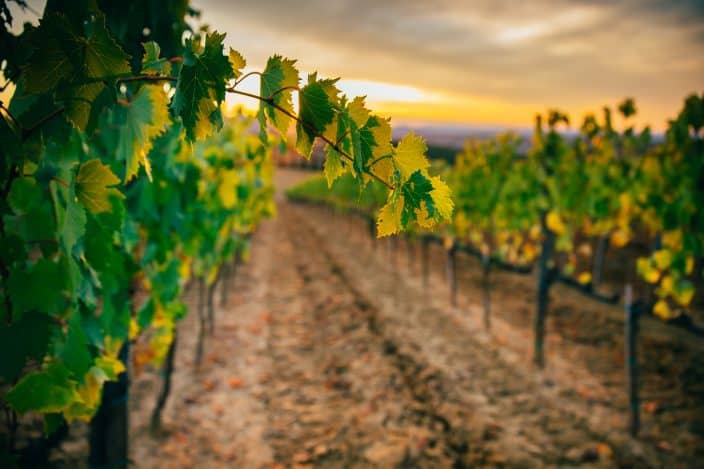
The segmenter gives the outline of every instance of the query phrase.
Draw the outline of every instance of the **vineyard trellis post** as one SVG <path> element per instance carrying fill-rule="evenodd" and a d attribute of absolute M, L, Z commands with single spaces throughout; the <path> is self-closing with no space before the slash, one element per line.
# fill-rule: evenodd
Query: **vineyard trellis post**
<path fill-rule="evenodd" d="M 485 329 L 489 330 L 491 326 L 490 317 L 490 275 L 491 259 L 488 252 L 482 254 L 481 260 L 482 266 L 482 278 L 483 300 L 483 320 Z"/>
<path fill-rule="evenodd" d="M 197 371 L 200 368 L 204 345 L 204 338 L 207 326 L 206 321 L 207 321 L 205 307 L 206 309 L 206 291 L 205 278 L 201 278 L 197 280 L 199 285 L 197 311 L 199 323 L 194 362 L 194 366 Z"/>
<path fill-rule="evenodd" d="M 601 281 L 604 262 L 609 243 L 609 237 L 606 235 L 601 235 L 598 240 L 593 265 L 591 283 L 593 289 L 596 290 L 599 288 Z"/>
<path fill-rule="evenodd" d="M 162 386 L 157 398 L 157 401 L 153 410 L 151 418 L 151 431 L 154 435 L 161 429 L 161 415 L 164 407 L 170 394 L 171 386 L 171 381 L 174 367 L 178 330 L 176 326 L 174 326 L 173 337 L 167 353 L 161 374 L 162 378 Z"/>
<path fill-rule="evenodd" d="M 89 463 L 90 468 L 124 468 L 128 466 L 128 402 L 129 384 L 128 371 L 124 370 L 115 381 L 109 381 L 104 384 L 100 407 L 90 423 L 89 446 L 90 446 Z M 129 341 L 125 341 L 119 352 L 119 359 L 124 363 L 129 363 Z"/>
<path fill-rule="evenodd" d="M 448 281 L 450 302 L 452 306 L 457 306 L 457 288 L 456 265 L 457 244 L 453 241 L 446 251 L 446 273 Z"/>
<path fill-rule="evenodd" d="M 554 267 L 549 265 L 554 253 L 556 239 L 555 234 L 548 228 L 546 218 L 548 214 L 544 213 L 541 216 L 541 223 L 543 238 L 538 267 L 537 294 L 536 311 L 534 323 L 534 333 L 535 337 L 534 352 L 534 362 L 538 367 L 543 368 L 545 363 L 544 350 L 544 342 L 546 319 L 549 302 L 549 291 L 555 277 Z"/>

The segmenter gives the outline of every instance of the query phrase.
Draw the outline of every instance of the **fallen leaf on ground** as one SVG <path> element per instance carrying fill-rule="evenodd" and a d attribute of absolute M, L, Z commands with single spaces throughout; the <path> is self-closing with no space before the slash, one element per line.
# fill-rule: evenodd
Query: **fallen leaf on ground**
<path fill-rule="evenodd" d="M 237 377 L 231 377 L 228 381 L 228 386 L 232 389 L 236 389 L 240 388 L 244 386 L 244 382 L 241 378 Z"/>
<path fill-rule="evenodd" d="M 210 379 L 206 379 L 202 381 L 203 388 L 207 391 L 212 391 L 216 386 L 216 382 Z"/>
<path fill-rule="evenodd" d="M 645 411 L 650 414 L 655 414 L 659 408 L 659 406 L 657 402 L 653 401 L 646 401 L 643 406 Z"/>

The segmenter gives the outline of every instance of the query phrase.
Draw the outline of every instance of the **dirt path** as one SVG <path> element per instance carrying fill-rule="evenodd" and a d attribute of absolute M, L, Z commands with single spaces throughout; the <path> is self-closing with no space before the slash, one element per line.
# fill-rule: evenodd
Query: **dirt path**
<path fill-rule="evenodd" d="M 131 455 L 136 467 L 397 467 L 542 467 L 546 466 L 625 467 L 687 467 L 687 456 L 660 451 L 624 435 L 622 413 L 599 395 L 601 384 L 588 373 L 550 356 L 552 372 L 536 373 L 520 350 L 529 337 L 498 318 L 493 334 L 485 334 L 473 318 L 480 315 L 448 307 L 439 275 L 433 275 L 431 291 L 440 292 L 438 297 L 426 298 L 417 275 L 393 266 L 387 243 L 372 244 L 363 228 L 347 217 L 336 217 L 325 210 L 289 204 L 279 196 L 279 217 L 264 224 L 252 240 L 251 260 L 238 271 L 228 304 L 218 308 L 216 333 L 206 343 L 205 364 L 197 374 L 192 370 L 197 321 L 193 313 L 180 325 L 173 393 L 164 413 L 165 433 L 160 439 L 148 436 L 148 419 L 158 382 L 156 373 L 146 372 L 133 383 Z M 283 171 L 277 175 L 280 188 L 300 178 L 300 173 Z M 585 400 L 579 386 L 584 386 L 597 397 Z M 189 292 L 188 303 L 195 305 L 195 292 Z"/>

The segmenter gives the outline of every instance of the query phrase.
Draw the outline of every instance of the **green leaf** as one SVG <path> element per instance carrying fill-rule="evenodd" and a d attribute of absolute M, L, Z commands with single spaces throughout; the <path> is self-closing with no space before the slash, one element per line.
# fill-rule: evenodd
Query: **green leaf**
<path fill-rule="evenodd" d="M 274 105 L 265 101 L 261 101 L 258 114 L 258 118 L 260 126 L 260 137 L 264 141 L 266 140 L 267 118 L 271 121 L 274 126 L 285 138 L 292 120 L 288 115 L 276 109 L 275 105 L 289 113 L 293 114 L 292 90 L 284 88 L 299 86 L 299 76 L 295 64 L 295 60 L 285 59 L 278 55 L 269 58 L 265 69 L 262 73 L 260 83 L 260 93 L 263 98 L 270 99 Z"/>
<path fill-rule="evenodd" d="M 401 187 L 401 192 L 404 198 L 404 202 L 403 209 L 401 213 L 401 222 L 403 227 L 406 228 L 410 222 L 417 218 L 416 211 L 427 210 L 430 217 L 435 217 L 435 204 L 431 194 L 433 187 L 430 180 L 418 170 L 411 175 L 408 179 Z"/>
<path fill-rule="evenodd" d="M 47 259 L 41 259 L 25 269 L 17 269 L 11 272 L 8 281 L 8 288 L 13 307 L 15 318 L 21 318 L 24 313 L 30 311 L 36 311 L 51 315 L 57 315 L 63 312 L 67 305 L 65 294 L 67 289 L 68 273 L 65 268 L 67 265 Z"/>
<path fill-rule="evenodd" d="M 6 402 L 16 411 L 22 414 L 32 411 L 42 413 L 51 413 L 60 412 L 79 398 L 76 389 L 76 383 L 70 379 L 70 373 L 66 367 L 57 362 L 50 362 L 43 371 L 28 373 L 5 395 Z"/>
<path fill-rule="evenodd" d="M 83 26 L 90 34 L 85 35 L 61 13 L 48 13 L 42 20 L 39 26 L 29 34 L 30 47 L 34 48 L 22 75 L 22 83 L 27 94 L 37 94 L 53 91 L 62 83 L 61 92 L 56 94 L 55 99 L 64 103 L 69 120 L 79 129 L 85 129 L 91 115 L 94 102 L 105 88 L 105 81 L 114 81 L 119 75 L 130 74 L 129 57 L 113 39 L 106 28 L 104 15 L 98 13 L 92 14 Z"/>
<path fill-rule="evenodd" d="M 167 59 L 160 57 L 160 47 L 156 42 L 152 41 L 143 43 L 144 53 L 142 61 L 142 73 L 149 75 L 159 75 L 168 76 L 171 72 L 171 64 Z"/>
<path fill-rule="evenodd" d="M 93 359 L 88 348 L 88 339 L 82 329 L 81 318 L 80 314 L 74 314 L 69 322 L 69 326 L 67 334 L 64 341 L 56 347 L 56 354 L 71 372 L 76 376 L 83 376 L 91 368 Z"/>
<path fill-rule="evenodd" d="M 305 159 L 310 157 L 314 140 L 317 136 L 322 134 L 328 125 L 332 123 L 335 115 L 334 107 L 337 103 L 337 96 L 339 92 L 335 86 L 336 80 L 317 80 L 317 75 L 314 73 L 308 76 L 308 84 L 299 91 L 299 120 L 296 125 L 297 135 L 296 149 Z"/>
<path fill-rule="evenodd" d="M 18 215 L 28 213 L 41 204 L 43 195 L 41 187 L 37 184 L 33 178 L 29 177 L 16 178 L 12 183 L 7 200 L 11 209 Z"/>
<path fill-rule="evenodd" d="M 118 161 L 126 161 L 125 182 L 137 175 L 140 166 L 144 167 L 147 174 L 151 180 L 151 168 L 147 156 L 153 145 L 153 139 L 164 131 L 169 122 L 168 103 L 167 95 L 160 86 L 145 85 L 139 91 L 131 102 L 121 101 L 111 113 L 109 119 L 110 124 L 116 129 L 117 134 L 116 139 L 115 156 Z"/>
<path fill-rule="evenodd" d="M 85 234 L 86 216 L 84 207 L 78 203 L 78 200 L 75 194 L 75 185 L 66 188 L 56 185 L 52 190 L 58 230 L 59 240 L 66 253 L 71 256 L 74 247 L 83 236 Z"/>
<path fill-rule="evenodd" d="M 109 187 L 120 183 L 119 179 L 112 172 L 108 166 L 103 164 L 97 158 L 84 163 L 80 166 L 76 181 L 76 196 L 86 209 L 94 213 L 98 213 L 111 210 L 112 206 L 109 199 L 111 196 L 115 197 L 124 198 L 124 195 L 117 189 Z"/>
<path fill-rule="evenodd" d="M 49 316 L 39 313 L 28 313 L 8 325 L 4 323 L 0 326 L 0 354 L 3 358 L 0 362 L 0 375 L 8 382 L 13 382 L 20 374 L 29 359 L 41 362 L 47 350 L 52 332 L 56 325 Z"/>
<path fill-rule="evenodd" d="M 180 72 L 172 105 L 175 113 L 182 118 L 187 138 L 192 141 L 203 138 L 210 134 L 216 125 L 221 119 L 219 106 L 225 98 L 226 81 L 235 76 L 228 57 L 223 54 L 223 44 L 224 34 L 212 33 L 206 36 L 204 48 L 193 39 L 187 40 L 184 56 L 184 62 Z"/>
<path fill-rule="evenodd" d="M 86 130 L 93 111 L 93 105 L 95 101 L 105 88 L 104 83 L 93 83 L 89 84 L 71 87 L 57 93 L 57 99 L 64 103 L 66 114 L 69 120 L 77 129 Z"/>

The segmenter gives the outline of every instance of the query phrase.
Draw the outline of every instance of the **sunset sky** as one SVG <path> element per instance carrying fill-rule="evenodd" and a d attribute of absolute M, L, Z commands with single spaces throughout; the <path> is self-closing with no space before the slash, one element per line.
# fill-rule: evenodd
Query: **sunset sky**
<path fill-rule="evenodd" d="M 301 71 L 318 71 L 326 76 L 343 76 L 342 89 L 352 94 L 366 94 L 374 108 L 394 117 L 394 121 L 443 122 L 529 126 L 535 113 L 550 107 L 559 107 L 579 118 L 587 110 L 597 111 L 604 105 L 632 95 L 637 101 L 641 121 L 662 129 L 666 118 L 674 116 L 686 94 L 704 90 L 704 0 L 677 1 L 577 1 L 543 0 L 525 2 L 493 0 L 309 0 L 301 3 L 288 0 L 197 0 L 193 5 L 203 10 L 203 20 L 219 31 L 227 31 L 229 44 L 243 53 L 252 67 L 261 68 L 270 54 L 278 53 L 298 59 Z"/>
<path fill-rule="evenodd" d="M 577 121 L 587 111 L 598 111 L 605 104 L 614 105 L 625 96 L 635 97 L 640 112 L 638 121 L 662 130 L 666 119 L 677 112 L 686 93 L 704 91 L 704 0 L 668 0 L 582 1 L 538 0 L 527 2 L 495 0 L 237 0 L 193 0 L 193 6 L 202 11 L 202 21 L 227 34 L 226 42 L 246 56 L 250 69 L 262 69 L 268 57 L 275 53 L 297 59 L 301 72 L 317 71 L 325 76 L 343 77 L 339 87 L 349 95 L 367 95 L 370 106 L 399 123 L 457 123 L 529 127 L 535 113 L 554 106 L 569 112 Z M 257 91 L 257 78 L 242 85 L 248 90 Z M 44 2 L 28 2 L 40 11 Z M 256 103 L 237 101 L 254 108 Z"/>

